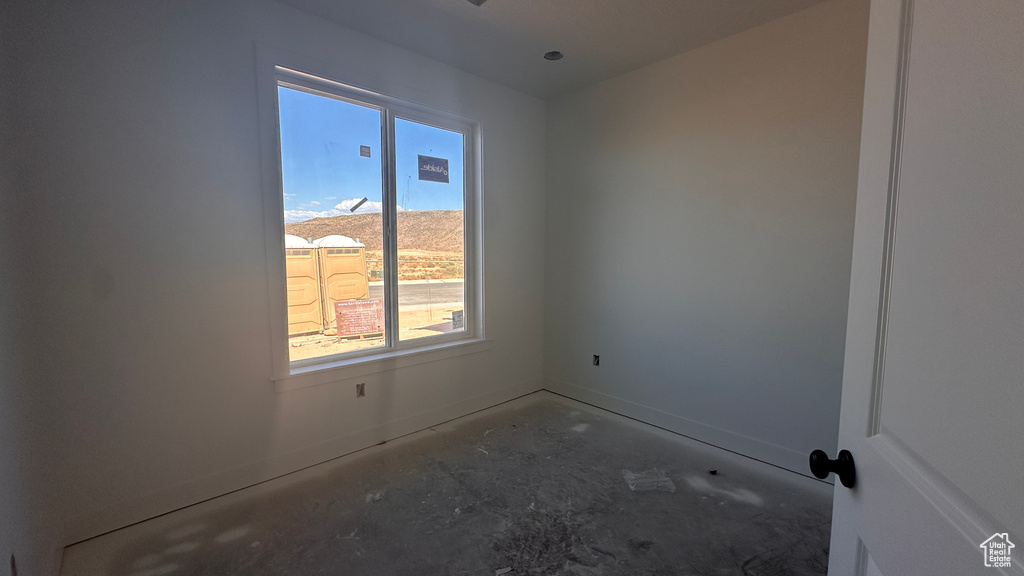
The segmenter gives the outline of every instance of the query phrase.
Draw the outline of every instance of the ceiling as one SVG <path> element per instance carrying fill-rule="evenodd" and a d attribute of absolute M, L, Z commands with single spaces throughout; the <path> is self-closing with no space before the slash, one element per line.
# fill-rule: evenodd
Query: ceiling
<path fill-rule="evenodd" d="M 487 0 L 479 7 L 466 0 L 280 0 L 281 2 L 514 89 L 545 99 L 667 58 L 817 4 L 820 0 Z M 566 55 L 561 61 L 545 61 L 543 53 L 557 49 Z"/>

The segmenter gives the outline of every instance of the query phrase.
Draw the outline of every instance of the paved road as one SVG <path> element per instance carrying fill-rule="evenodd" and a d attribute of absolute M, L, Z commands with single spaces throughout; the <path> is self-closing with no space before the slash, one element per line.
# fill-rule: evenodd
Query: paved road
<path fill-rule="evenodd" d="M 415 305 L 446 302 L 455 302 L 462 301 L 464 296 L 464 280 L 442 280 L 399 282 L 399 305 Z M 369 285 L 369 298 L 383 298 L 383 283 L 376 282 Z"/>

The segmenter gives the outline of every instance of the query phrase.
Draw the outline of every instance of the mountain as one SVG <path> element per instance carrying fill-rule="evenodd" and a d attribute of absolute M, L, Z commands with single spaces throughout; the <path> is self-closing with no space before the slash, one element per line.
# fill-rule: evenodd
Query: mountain
<path fill-rule="evenodd" d="M 463 212 L 452 210 L 425 210 L 423 211 L 405 211 L 397 213 L 398 243 L 398 250 L 416 250 L 430 252 L 463 253 Z M 357 238 L 366 245 L 367 251 L 382 251 L 382 222 L 380 213 L 363 213 L 324 218 L 316 218 L 302 222 L 285 224 L 285 233 L 309 239 L 315 239 L 334 234 Z"/>

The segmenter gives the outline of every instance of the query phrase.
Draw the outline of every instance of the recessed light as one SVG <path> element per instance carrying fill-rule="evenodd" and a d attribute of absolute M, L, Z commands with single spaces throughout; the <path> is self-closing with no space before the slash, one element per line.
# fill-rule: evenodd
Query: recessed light
<path fill-rule="evenodd" d="M 559 60 L 563 58 L 563 54 L 559 51 L 550 51 L 544 54 L 544 59 L 552 61 Z"/>

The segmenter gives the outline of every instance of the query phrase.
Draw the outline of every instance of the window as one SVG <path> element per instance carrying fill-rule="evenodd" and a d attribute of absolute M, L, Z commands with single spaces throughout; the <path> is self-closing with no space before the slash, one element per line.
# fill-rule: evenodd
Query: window
<path fill-rule="evenodd" d="M 283 306 L 286 326 L 273 340 L 288 350 L 275 361 L 287 364 L 287 370 L 276 369 L 281 377 L 300 370 L 394 352 L 447 344 L 480 337 L 477 249 L 479 192 L 476 178 L 477 125 L 458 116 L 279 67 L 274 67 L 276 123 L 276 226 L 267 226 L 279 235 L 277 245 L 284 264 Z"/>

